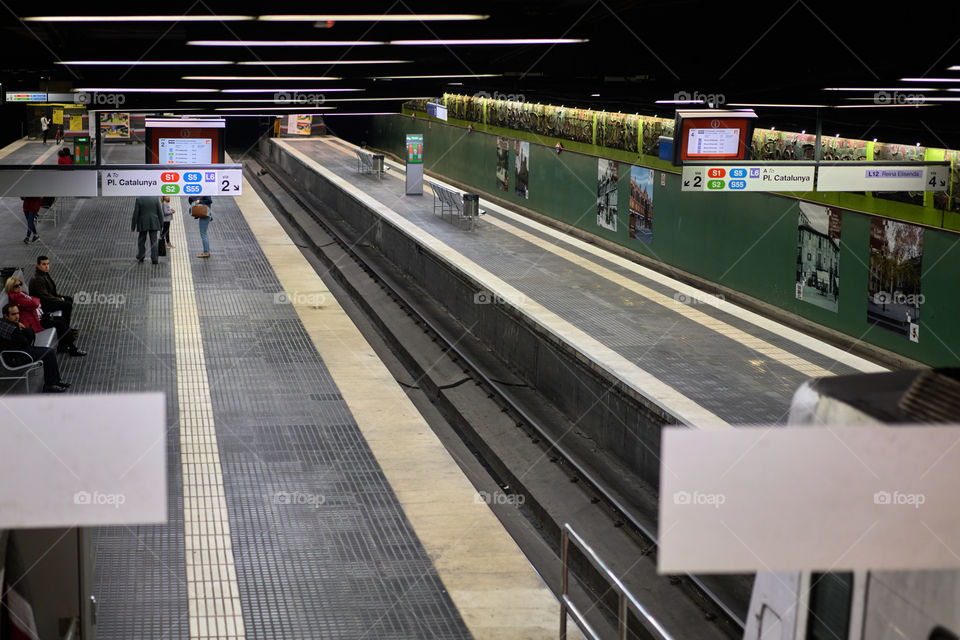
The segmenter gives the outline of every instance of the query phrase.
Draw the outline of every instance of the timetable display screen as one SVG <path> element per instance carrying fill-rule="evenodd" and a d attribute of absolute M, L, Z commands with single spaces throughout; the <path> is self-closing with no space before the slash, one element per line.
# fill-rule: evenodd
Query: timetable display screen
<path fill-rule="evenodd" d="M 158 160 L 160 164 L 213 164 L 213 141 L 209 138 L 159 138 L 159 156 Z"/>
<path fill-rule="evenodd" d="M 740 128 L 725 129 L 693 128 L 689 130 L 687 145 L 688 154 L 692 156 L 700 156 L 707 155 L 712 156 L 737 154 L 740 141 Z"/>
<path fill-rule="evenodd" d="M 675 164 L 685 161 L 707 160 L 730 161 L 745 160 L 749 158 L 753 128 L 753 120 L 728 113 L 711 117 L 680 117 L 674 137 L 679 143 L 679 149 L 675 148 Z"/>

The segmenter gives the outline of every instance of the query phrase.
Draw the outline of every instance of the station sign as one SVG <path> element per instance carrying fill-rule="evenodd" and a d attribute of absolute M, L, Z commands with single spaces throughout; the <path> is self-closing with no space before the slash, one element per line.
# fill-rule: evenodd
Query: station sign
<path fill-rule="evenodd" d="M 815 166 L 786 166 L 766 165 L 746 166 L 728 165 L 723 166 L 697 165 L 685 165 L 682 170 L 682 191 L 731 192 L 754 191 L 814 191 Z"/>
<path fill-rule="evenodd" d="M 48 95 L 46 92 L 9 92 L 5 92 L 5 102 L 46 102 Z"/>
<path fill-rule="evenodd" d="M 949 166 L 933 165 L 921 166 L 904 164 L 902 165 L 877 165 L 873 166 L 855 165 L 821 165 L 818 172 L 817 191 L 898 191 L 911 192 L 934 191 L 946 191 L 949 180 Z"/>
<path fill-rule="evenodd" d="M 100 171 L 101 181 L 101 196 L 142 196 L 146 195 L 193 196 L 201 195 L 214 196 L 242 196 L 242 168 L 233 169 L 208 169 L 186 170 L 157 169 L 145 170 L 108 169 Z"/>

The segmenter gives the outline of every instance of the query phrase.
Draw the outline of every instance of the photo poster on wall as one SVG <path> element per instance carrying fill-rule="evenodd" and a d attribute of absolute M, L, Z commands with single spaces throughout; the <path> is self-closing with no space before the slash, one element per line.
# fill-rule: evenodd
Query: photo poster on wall
<path fill-rule="evenodd" d="M 630 185 L 629 220 L 629 237 L 640 241 L 645 244 L 651 244 L 653 236 L 652 224 L 653 218 L 653 170 L 643 167 L 631 166 Z"/>
<path fill-rule="evenodd" d="M 69 131 L 83 131 L 83 116 L 74 114 L 69 116 Z"/>
<path fill-rule="evenodd" d="M 794 297 L 819 307 L 834 312 L 838 312 L 839 286 L 839 267 L 841 224 L 841 210 L 805 202 L 799 202 L 797 265 Z"/>
<path fill-rule="evenodd" d="M 529 159 L 530 149 L 529 142 L 516 140 L 515 143 L 516 167 L 515 174 L 516 185 L 515 190 L 517 195 L 529 200 L 529 191 L 528 187 L 529 181 Z"/>
<path fill-rule="evenodd" d="M 617 231 L 618 185 L 618 165 L 616 161 L 599 158 L 598 163 L 597 212 L 597 226 L 613 231 Z"/>
<path fill-rule="evenodd" d="M 870 324 L 901 335 L 914 342 L 919 342 L 920 306 L 925 302 L 921 290 L 921 268 L 923 249 L 924 227 L 873 216 L 871 222 L 869 247 L 870 253 L 867 310 L 867 320 Z"/>
<path fill-rule="evenodd" d="M 509 162 L 509 153 L 510 139 L 502 136 L 497 136 L 497 143 L 496 185 L 499 190 L 508 191 L 508 186 L 509 180 L 508 176 Z"/>
<path fill-rule="evenodd" d="M 312 115 L 307 115 L 289 114 L 287 121 L 287 133 L 290 135 L 311 135 Z"/>
<path fill-rule="evenodd" d="M 102 138 L 109 139 L 130 139 L 130 114 L 118 112 L 102 112 L 99 114 L 100 120 L 100 134 Z"/>

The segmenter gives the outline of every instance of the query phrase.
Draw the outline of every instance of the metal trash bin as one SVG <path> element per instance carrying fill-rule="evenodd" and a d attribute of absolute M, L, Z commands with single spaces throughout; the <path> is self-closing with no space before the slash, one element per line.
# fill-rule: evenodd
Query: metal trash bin
<path fill-rule="evenodd" d="M 479 214 L 479 194 L 471 193 L 463 193 L 463 215 L 467 217 L 477 217 Z"/>
<path fill-rule="evenodd" d="M 373 154 L 372 157 L 372 162 L 371 160 L 373 171 L 376 172 L 380 177 L 384 170 L 384 154 Z"/>

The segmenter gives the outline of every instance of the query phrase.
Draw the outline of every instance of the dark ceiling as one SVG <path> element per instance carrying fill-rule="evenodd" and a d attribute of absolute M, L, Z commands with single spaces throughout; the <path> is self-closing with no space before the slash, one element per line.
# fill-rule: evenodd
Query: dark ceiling
<path fill-rule="evenodd" d="M 444 91 L 522 96 L 527 101 L 670 116 L 677 105 L 655 104 L 676 94 L 713 95 L 725 103 L 863 105 L 865 109 L 755 107 L 763 127 L 812 132 L 819 112 L 825 134 L 960 149 L 960 102 L 936 102 L 937 97 L 960 97 L 944 89 L 960 87 L 960 73 L 947 70 L 960 62 L 957 4 L 935 3 L 914 7 L 828 2 L 723 3 L 694 1 L 631 2 L 619 0 L 494 1 L 464 7 L 418 2 L 291 3 L 167 3 L 155 13 L 198 15 L 225 14 L 374 13 L 407 14 L 458 12 L 490 15 L 487 20 L 463 22 L 337 22 L 318 26 L 311 22 L 187 22 L 67 23 L 21 22 L 22 17 L 55 14 L 50 3 L 8 3 L 2 20 L 4 90 L 155 87 L 309 89 L 337 112 L 399 111 L 397 97 L 441 95 Z M 296 40 L 379 41 L 438 38 L 586 38 L 590 42 L 574 44 L 470 46 L 206 47 L 186 45 L 191 40 Z M 124 94 L 122 108 L 202 109 L 245 107 L 264 113 L 278 106 L 271 93 Z M 369 65 L 66 66 L 55 62 L 75 60 L 219 60 L 235 62 L 399 59 L 411 62 Z M 190 76 L 339 76 L 342 80 L 182 80 Z M 503 74 L 486 78 L 374 80 L 374 75 Z M 899 82 L 902 77 L 957 77 L 955 83 Z M 264 103 L 183 103 L 176 100 L 259 99 Z M 909 88 L 898 91 L 823 91 L 824 87 Z M 113 11 L 145 13 L 136 3 L 109 4 Z M 924 107 L 889 108 L 877 105 L 922 100 Z M 82 3 L 69 6 L 93 15 L 98 9 Z M 357 88 L 362 92 L 322 93 L 327 88 Z"/>

